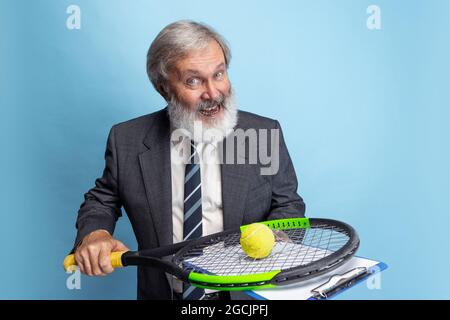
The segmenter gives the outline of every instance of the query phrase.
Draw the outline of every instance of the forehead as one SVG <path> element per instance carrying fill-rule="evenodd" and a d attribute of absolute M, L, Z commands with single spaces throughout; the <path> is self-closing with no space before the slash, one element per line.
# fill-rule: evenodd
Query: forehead
<path fill-rule="evenodd" d="M 175 64 L 176 69 L 179 73 L 183 73 L 195 71 L 199 73 L 206 73 L 214 71 L 219 65 L 223 64 L 225 67 L 225 60 L 224 55 L 222 49 L 219 44 L 215 41 L 210 41 L 206 47 L 201 49 L 191 51 L 184 57 L 178 60 Z"/>

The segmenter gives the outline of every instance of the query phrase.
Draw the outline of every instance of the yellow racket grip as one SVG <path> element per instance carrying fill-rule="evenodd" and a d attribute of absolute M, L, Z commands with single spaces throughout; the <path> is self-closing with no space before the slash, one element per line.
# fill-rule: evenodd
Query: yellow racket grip
<path fill-rule="evenodd" d="M 119 251 L 115 252 L 111 252 L 110 257 L 111 264 L 113 268 L 119 268 L 123 267 L 122 262 L 122 256 L 126 251 Z M 73 254 L 66 256 L 63 263 L 64 268 L 66 272 L 69 271 L 73 271 L 76 265 L 75 255 Z"/>

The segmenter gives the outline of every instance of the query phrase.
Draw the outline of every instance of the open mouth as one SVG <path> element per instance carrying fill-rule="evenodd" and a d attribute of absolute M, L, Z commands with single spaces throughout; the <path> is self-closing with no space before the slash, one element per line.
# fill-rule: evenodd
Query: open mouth
<path fill-rule="evenodd" d="M 199 111 L 202 115 L 207 117 L 211 117 L 215 115 L 220 111 L 221 107 L 221 105 L 219 104 L 217 104 L 210 108 L 203 108 Z"/>

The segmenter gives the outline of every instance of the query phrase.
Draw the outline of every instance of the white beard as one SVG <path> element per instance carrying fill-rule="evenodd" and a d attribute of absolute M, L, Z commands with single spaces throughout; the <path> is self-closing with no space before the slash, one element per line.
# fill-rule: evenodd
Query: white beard
<path fill-rule="evenodd" d="M 235 100 L 235 95 L 232 89 L 229 96 L 224 98 L 221 106 L 223 113 L 221 119 L 213 118 L 208 121 L 209 122 L 198 120 L 198 107 L 192 110 L 181 104 L 174 94 L 172 94 L 168 105 L 168 113 L 173 129 L 182 129 L 186 130 L 190 137 L 195 143 L 210 142 L 214 141 L 219 142 L 223 140 L 228 134 L 230 134 L 237 123 L 237 108 Z M 205 131 L 208 133 L 198 132 L 200 128 Z"/>

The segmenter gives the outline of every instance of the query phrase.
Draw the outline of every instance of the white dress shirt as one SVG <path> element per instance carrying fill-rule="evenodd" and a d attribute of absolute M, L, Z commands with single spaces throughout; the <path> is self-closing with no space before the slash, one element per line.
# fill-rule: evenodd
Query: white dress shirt
<path fill-rule="evenodd" d="M 221 174 L 217 144 L 207 143 L 198 143 L 196 147 L 199 157 L 201 177 L 202 215 L 202 232 L 203 236 L 223 231 L 222 189 L 221 180 Z M 179 141 L 170 141 L 171 159 L 172 208 L 173 234 L 173 243 L 177 243 L 183 241 L 184 212 L 184 191 L 185 161 L 179 161 L 179 159 L 186 159 L 190 154 L 190 142 L 189 138 L 184 138 Z M 182 283 L 178 279 L 172 282 L 174 291 L 182 293 Z"/>

